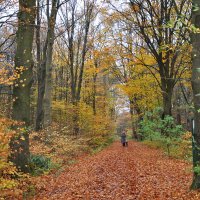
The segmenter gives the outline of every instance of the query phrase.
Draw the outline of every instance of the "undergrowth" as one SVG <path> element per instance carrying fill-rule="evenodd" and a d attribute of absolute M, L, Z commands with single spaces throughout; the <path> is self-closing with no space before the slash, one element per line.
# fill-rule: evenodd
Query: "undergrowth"
<path fill-rule="evenodd" d="M 140 124 L 139 134 L 143 140 L 143 143 L 151 147 L 156 148 L 162 148 L 166 155 L 176 158 L 185 159 L 191 161 L 192 157 L 192 144 L 191 139 L 192 135 L 191 132 L 185 132 L 182 126 L 180 125 L 176 125 L 176 124 L 172 116 L 166 116 L 163 120 L 160 115 L 161 111 L 160 109 L 156 109 L 152 112 L 147 112 L 144 117 Z"/>

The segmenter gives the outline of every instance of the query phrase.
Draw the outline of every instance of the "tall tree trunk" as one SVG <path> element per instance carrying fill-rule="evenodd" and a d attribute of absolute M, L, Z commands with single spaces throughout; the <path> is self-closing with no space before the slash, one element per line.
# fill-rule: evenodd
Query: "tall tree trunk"
<path fill-rule="evenodd" d="M 166 92 L 168 93 L 163 92 L 163 107 L 164 113 L 163 114 L 164 116 L 168 115 L 172 115 L 172 92 Z"/>
<path fill-rule="evenodd" d="M 171 116 L 172 114 L 172 103 L 173 87 L 174 87 L 171 80 L 167 81 L 163 79 L 161 79 L 162 90 L 163 104 L 163 119 L 164 117 L 164 116 L 169 115 Z"/>
<path fill-rule="evenodd" d="M 42 63 L 39 64 L 38 75 L 38 93 L 37 104 L 36 119 L 35 130 L 37 131 L 41 129 L 42 129 L 43 125 L 44 112 L 43 107 L 43 102 L 45 90 L 45 86 L 46 70 L 46 54 L 47 44 L 45 44 L 45 46 L 43 50 L 43 59 Z"/>
<path fill-rule="evenodd" d="M 68 57 L 70 69 L 70 78 L 71 96 L 71 101 L 74 106 L 76 102 L 75 93 L 76 95 L 76 82 L 74 64 L 74 41 L 75 23 L 75 6 L 76 5 L 72 6 L 71 22 L 70 24 L 69 20 L 67 16 L 67 25 L 71 28 L 67 29 L 68 37 L 68 44 L 69 42 L 68 49 Z M 66 12 L 67 14 L 67 10 L 66 8 Z"/>
<path fill-rule="evenodd" d="M 35 130 L 38 131 L 42 129 L 43 128 L 44 112 L 43 104 L 44 99 L 45 87 L 46 71 L 47 49 L 47 45 L 48 41 L 46 37 L 46 39 L 45 44 L 43 48 L 42 59 L 40 57 L 40 62 L 38 65 L 38 89 L 37 106 L 36 117 Z M 40 7 L 38 7 L 37 20 L 37 26 L 36 35 L 36 39 L 40 39 L 38 37 L 40 34 L 40 26 L 39 15 L 39 11 Z M 46 13 L 48 21 L 49 23 L 49 0 L 47 0 L 47 8 Z M 38 51 L 40 51 L 40 46 L 37 42 L 37 54 L 39 54 Z M 39 0 L 38 1 L 38 6 L 40 6 L 39 4 Z M 38 25 L 39 23 L 39 27 Z"/>
<path fill-rule="evenodd" d="M 129 99 L 130 108 L 131 122 L 132 130 L 132 134 L 133 138 L 137 140 L 138 138 L 136 131 L 136 129 L 134 119 L 134 101 L 131 99 Z"/>
<path fill-rule="evenodd" d="M 96 91 L 97 93 L 96 88 L 97 74 L 97 72 L 95 72 L 93 76 L 93 96 L 92 94 L 93 98 L 92 96 L 92 102 L 93 114 L 96 115 Z M 95 63 L 95 68 L 97 71 L 98 67 L 98 62 L 96 59 L 94 63 Z"/>
<path fill-rule="evenodd" d="M 69 101 L 69 71 L 67 68 L 66 77 L 66 84 L 65 89 L 66 87 L 65 91 L 66 89 L 65 96 L 65 100 L 67 104 Z"/>
<path fill-rule="evenodd" d="M 200 43 L 200 33 L 193 33 L 192 36 L 192 44 L 193 48 L 192 55 L 192 86 L 194 97 L 194 117 L 193 138 L 193 164 L 194 168 L 199 167 L 200 167 L 200 111 L 199 113 L 200 107 L 200 49 L 199 51 Z M 193 16 L 192 19 L 193 24 L 198 28 L 200 28 L 200 4 L 199 0 L 193 0 L 194 9 L 192 13 Z M 194 171 L 193 183 L 192 183 L 191 187 L 192 189 L 196 189 L 200 188 L 200 175 L 198 172 Z M 195 8 L 198 7 L 198 9 Z"/>
<path fill-rule="evenodd" d="M 85 31 L 84 40 L 82 54 L 82 59 L 81 63 L 80 72 L 78 83 L 77 91 L 76 95 L 76 99 L 79 103 L 80 99 L 82 84 L 83 74 L 85 63 L 85 58 L 87 50 L 87 48 L 88 34 L 91 20 L 91 16 L 93 7 L 92 8 L 88 8 L 88 12 L 86 18 Z"/>
<path fill-rule="evenodd" d="M 38 91 L 37 104 L 36 117 L 35 126 L 35 130 L 38 131 L 42 128 L 43 110 L 43 102 L 45 83 L 44 85 L 45 75 L 45 65 L 41 63 L 41 47 L 40 30 L 41 21 L 40 16 L 40 0 L 37 0 L 37 20 L 36 37 L 37 55 L 37 68 L 38 76 L 37 74 L 38 80 Z M 46 53 L 46 50 L 45 51 Z"/>
<path fill-rule="evenodd" d="M 35 14 L 35 8 L 36 0 L 31 0 L 27 1 L 19 0 L 18 26 L 17 37 L 17 48 L 15 58 L 15 69 L 19 74 L 20 72 L 19 68 L 23 65 L 24 69 L 20 77 L 16 82 L 14 86 L 13 95 L 14 99 L 13 108 L 13 119 L 25 122 L 25 126 L 30 126 L 30 97 L 32 81 L 32 69 L 33 65 L 32 52 L 33 38 L 34 34 Z M 26 172 L 30 169 L 28 168 L 29 154 L 30 156 L 29 147 L 29 134 L 26 132 L 20 134 L 17 138 L 13 138 L 10 144 L 12 152 L 10 159 L 14 164 L 24 172 Z"/>
<path fill-rule="evenodd" d="M 96 73 L 93 77 L 93 96 L 92 94 L 93 98 L 92 96 L 92 102 L 93 114 L 96 115 L 96 83 L 97 75 Z"/>
<path fill-rule="evenodd" d="M 52 65 L 53 47 L 55 34 L 54 32 L 56 20 L 58 9 L 58 0 L 53 0 L 52 3 L 51 15 L 48 22 L 47 44 L 47 48 L 46 71 L 45 87 L 44 102 L 44 127 L 46 127 L 50 125 L 51 123 L 51 112 L 52 90 Z"/>
<path fill-rule="evenodd" d="M 182 124 L 181 121 L 181 110 L 180 106 L 181 102 L 180 91 L 180 86 L 178 85 L 175 90 L 174 93 L 174 99 L 175 103 L 174 101 L 175 108 L 176 114 L 175 112 L 176 116 L 176 124 L 180 125 Z"/>

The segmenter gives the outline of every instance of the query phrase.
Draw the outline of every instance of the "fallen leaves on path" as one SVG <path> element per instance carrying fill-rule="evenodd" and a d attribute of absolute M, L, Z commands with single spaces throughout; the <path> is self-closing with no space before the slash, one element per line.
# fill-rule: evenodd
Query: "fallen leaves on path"
<path fill-rule="evenodd" d="M 163 155 L 162 151 L 149 148 L 140 143 L 133 142 L 129 142 L 129 147 L 123 147 L 117 142 L 112 145 L 112 146 L 93 156 L 88 156 L 79 160 L 77 164 L 72 165 L 59 174 L 49 177 L 44 177 L 37 186 L 40 191 L 36 199 L 40 200 L 51 199 L 60 200 L 58 199 L 71 200 L 176 200 L 196 200 L 200 199 L 200 194 L 196 191 L 188 191 L 192 180 L 191 165 L 183 161 L 169 158 Z"/>

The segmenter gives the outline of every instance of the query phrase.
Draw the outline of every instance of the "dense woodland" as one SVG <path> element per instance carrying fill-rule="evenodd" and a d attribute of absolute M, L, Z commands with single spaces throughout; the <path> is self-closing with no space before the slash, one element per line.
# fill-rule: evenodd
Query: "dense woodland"
<path fill-rule="evenodd" d="M 40 176 L 45 172 L 57 169 L 79 156 L 99 150 L 112 143 L 123 130 L 127 129 L 129 138 L 147 145 L 161 148 L 169 156 L 184 159 L 193 164 L 193 180 L 190 184 L 192 189 L 200 189 L 200 89 L 200 55 L 199 51 L 200 39 L 200 0 L 123 0 L 119 1 L 83 0 L 0 0 L 0 190 L 2 197 L 23 195 L 29 190 L 24 182 L 28 184 L 33 180 L 32 176 Z"/>

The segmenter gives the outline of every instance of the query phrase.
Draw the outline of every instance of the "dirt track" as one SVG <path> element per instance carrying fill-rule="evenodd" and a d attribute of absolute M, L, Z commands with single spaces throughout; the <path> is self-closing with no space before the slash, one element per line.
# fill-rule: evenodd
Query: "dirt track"
<path fill-rule="evenodd" d="M 162 151 L 149 148 L 140 143 L 133 142 L 129 142 L 129 147 L 122 147 L 118 141 L 111 146 L 105 149 L 101 152 L 95 155 L 81 158 L 77 164 L 72 165 L 56 177 L 47 177 L 43 179 L 44 183 L 44 187 L 37 198 L 38 200 L 47 199 L 53 199 L 57 200 L 61 199 L 68 200 L 77 200 L 81 199 L 86 200 L 171 200 L 175 199 L 180 200 L 200 200 L 200 193 L 194 192 L 190 192 L 189 189 L 192 179 L 191 166 L 185 162 L 169 158 L 163 155 Z"/>

